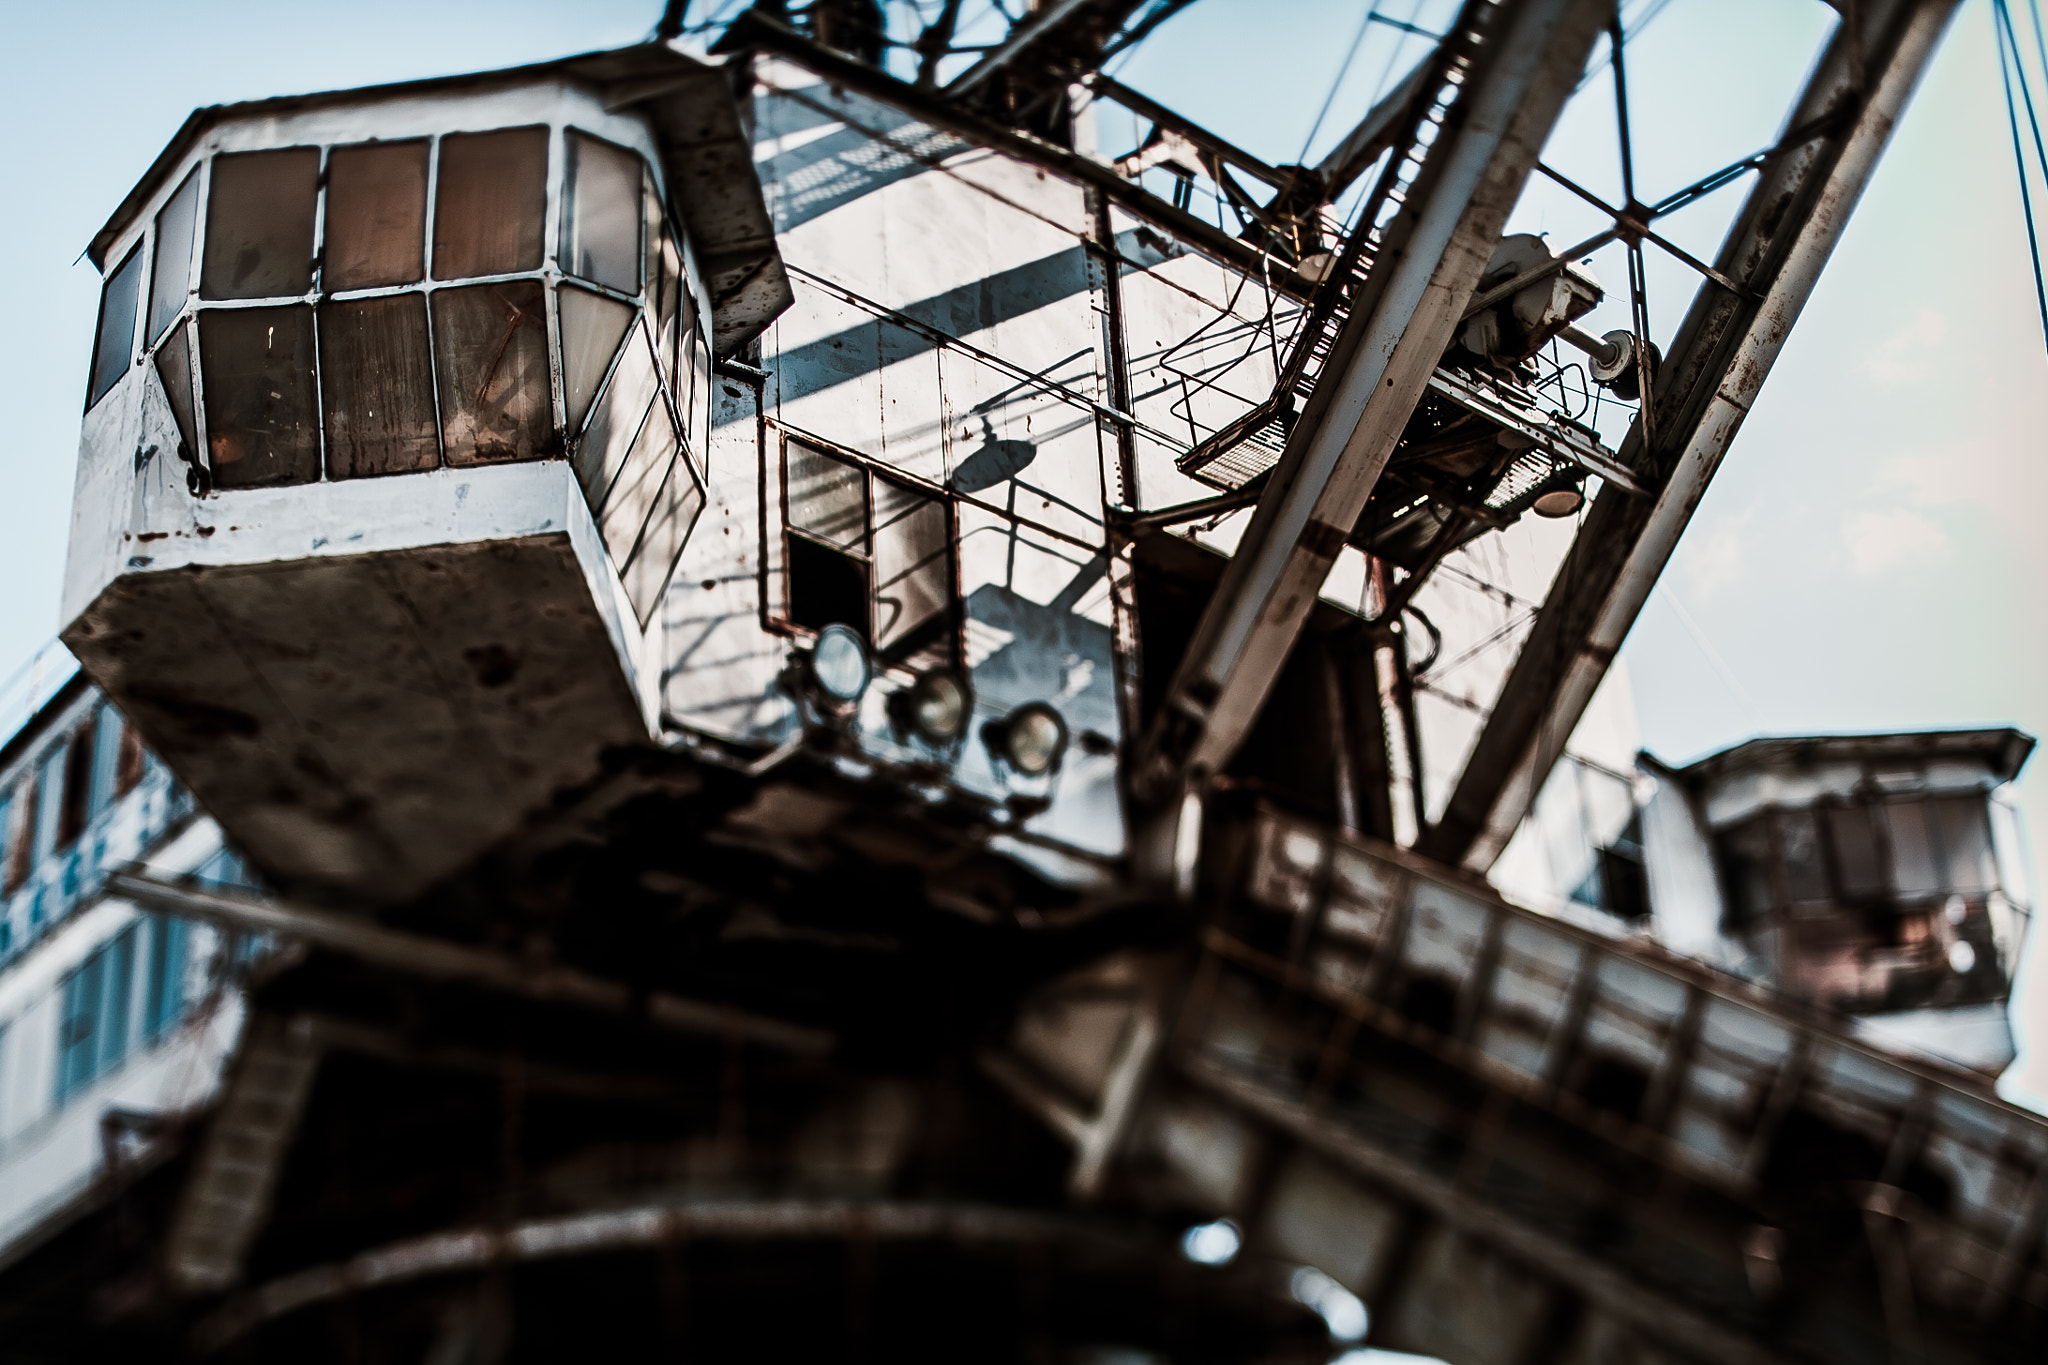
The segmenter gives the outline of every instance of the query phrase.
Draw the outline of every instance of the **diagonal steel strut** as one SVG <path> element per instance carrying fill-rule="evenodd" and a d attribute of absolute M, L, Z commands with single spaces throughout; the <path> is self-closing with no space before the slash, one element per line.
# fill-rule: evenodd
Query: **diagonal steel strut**
<path fill-rule="evenodd" d="M 1615 0 L 1480 0 L 1468 5 L 1447 42 L 1471 41 L 1477 54 L 1402 208 L 1387 227 L 1372 270 L 1339 335 L 1329 374 L 1315 389 L 1142 744 L 1133 779 L 1139 800 L 1162 806 L 1224 767 L 1247 734 L 1296 639 L 1339 550 L 1355 523 L 1447 345 L 1542 147 L 1589 56 L 1595 37 L 1613 17 Z"/>
<path fill-rule="evenodd" d="M 1723 245 L 1715 267 L 1743 290 L 1735 294 L 1710 281 L 1702 286 L 1658 378 L 1653 444 L 1645 450 L 1639 429 L 1632 431 L 1620 455 L 1658 494 L 1653 500 L 1603 489 L 1555 580 L 1440 821 L 1421 839 L 1422 852 L 1482 872 L 1490 868 L 1526 814 L 1647 599 L 1810 294 L 1959 0 L 1861 0 L 1860 23 L 1843 23 L 1789 117 L 1788 129 L 1814 128 L 1813 137 L 1775 148 Z"/>

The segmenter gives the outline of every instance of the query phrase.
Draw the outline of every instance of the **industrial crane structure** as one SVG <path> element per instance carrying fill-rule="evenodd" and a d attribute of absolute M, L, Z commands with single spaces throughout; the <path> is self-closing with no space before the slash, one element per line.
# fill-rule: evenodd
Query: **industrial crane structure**
<path fill-rule="evenodd" d="M 1801 943 L 1788 830 L 1898 830 L 1910 797 L 1933 880 L 1858 889 L 1819 986 L 1679 954 L 1614 919 L 1511 905 L 1485 878 L 1528 818 L 1779 355 L 1957 6 L 1957 0 L 1847 0 L 1772 146 L 1654 201 L 1634 182 L 1623 22 L 1614 0 L 1462 0 L 1414 37 L 1413 63 L 1319 165 L 1273 166 L 1104 72 L 1187 0 L 1045 0 L 974 42 L 961 4 L 762 3 L 689 34 L 678 6 L 647 44 L 504 71 L 198 110 L 91 243 L 106 280 L 80 453 L 62 637 L 83 668 L 0 755 L 0 832 L 23 829 L 0 908 L 0 1355 L 8 1359 L 506 1363 L 578 1358 L 1325 1361 L 1355 1342 L 1467 1364 L 2035 1360 L 2048 1342 L 2048 1123 L 1999 1099 L 1980 1061 L 1888 1050 L 1839 1011 L 2003 1005 L 2029 906 L 1997 843 L 1997 798 L 2032 746 L 2010 730 L 1731 755 L 1683 776 L 1766 869 L 1727 933 Z M 1615 102 L 1624 195 L 1609 204 L 1541 159 L 1573 98 Z M 1507 224 L 1535 176 L 1588 202 L 1605 226 L 1562 252 Z M 1720 251 L 1700 260 L 1659 233 L 1665 213 L 1743 185 Z M 1652 330 L 1643 253 L 1682 260 L 1699 289 L 1674 333 Z M 1606 291 L 1588 258 L 1611 246 L 1624 262 L 1630 326 L 1582 327 Z M 1743 774 L 1824 764 L 1797 812 Z M 1449 651 L 1480 660 L 1457 707 L 1428 685 Z M 1131 148 L 1103 145 L 1113 108 L 1148 130 Z"/>

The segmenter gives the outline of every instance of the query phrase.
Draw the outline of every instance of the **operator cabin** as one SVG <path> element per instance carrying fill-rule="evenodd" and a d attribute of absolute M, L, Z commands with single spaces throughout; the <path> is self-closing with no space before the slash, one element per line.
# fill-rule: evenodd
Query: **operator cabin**
<path fill-rule="evenodd" d="M 663 657 L 656 607 L 704 506 L 712 359 L 744 345 L 790 298 L 725 72 L 654 46 L 498 73 L 205 109 L 194 114 L 90 246 L 105 278 L 83 427 L 64 611 L 66 644 L 257 863 L 284 886 L 373 902 L 403 898 L 470 859 L 561 786 L 589 778 L 605 745 L 647 741 L 657 725 Z"/>

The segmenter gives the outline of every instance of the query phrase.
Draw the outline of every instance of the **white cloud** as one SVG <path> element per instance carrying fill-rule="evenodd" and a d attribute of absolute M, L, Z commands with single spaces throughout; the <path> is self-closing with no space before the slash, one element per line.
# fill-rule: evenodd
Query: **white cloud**
<path fill-rule="evenodd" d="M 1843 540 L 1857 574 L 1870 575 L 1899 564 L 1930 558 L 1946 550 L 1949 538 L 1939 525 L 1918 513 L 1907 509 L 1889 511 L 1860 511 L 1848 515 L 1843 527 Z"/>
<path fill-rule="evenodd" d="M 1867 364 L 1871 377 L 1887 384 L 1915 382 L 1925 376 L 1930 353 L 1938 347 L 1949 331 L 1949 325 L 1941 314 L 1930 308 L 1922 308 L 1913 319 L 1880 343 Z"/>

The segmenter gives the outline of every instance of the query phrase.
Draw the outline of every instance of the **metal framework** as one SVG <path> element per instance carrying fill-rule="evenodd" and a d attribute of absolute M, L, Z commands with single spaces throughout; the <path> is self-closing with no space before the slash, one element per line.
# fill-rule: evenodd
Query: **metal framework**
<path fill-rule="evenodd" d="M 1134 787 L 1156 804 L 1171 804 L 1182 787 L 1220 771 L 1248 732 L 1403 429 L 1422 397 L 1518 196 L 1612 7 L 1602 3 L 1529 2 L 1469 5 L 1447 47 L 1470 46 L 1472 63 L 1425 158 L 1411 194 L 1390 226 L 1359 300 L 1336 340 L 1332 377 L 1316 389 L 1154 721 L 1134 766 Z"/>
<path fill-rule="evenodd" d="M 1810 136 L 1774 150 L 1714 264 L 1734 289 L 1712 280 L 1703 285 L 1660 374 L 1652 436 L 1633 430 L 1622 452 L 1624 462 L 1658 487 L 1653 501 L 1603 489 L 1550 592 L 1441 818 L 1419 844 L 1427 854 L 1483 872 L 1505 848 L 1623 643 L 1789 335 L 1952 15 L 1956 0 L 1869 0 L 1847 7 L 1855 21 L 1842 25 L 1786 123 Z"/>

